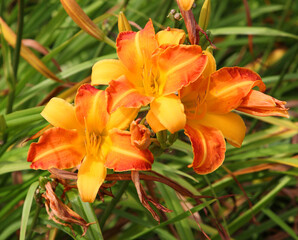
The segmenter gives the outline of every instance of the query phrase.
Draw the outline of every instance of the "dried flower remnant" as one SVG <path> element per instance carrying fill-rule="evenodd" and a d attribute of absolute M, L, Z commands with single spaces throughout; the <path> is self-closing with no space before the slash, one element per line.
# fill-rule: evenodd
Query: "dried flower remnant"
<path fill-rule="evenodd" d="M 194 155 L 194 159 L 191 165 L 198 174 L 206 174 L 214 171 L 224 162 L 226 146 L 225 139 L 232 145 L 236 147 L 240 147 L 245 136 L 246 127 L 241 117 L 237 114 L 232 112 L 234 109 L 259 116 L 277 116 L 288 117 L 287 110 L 284 105 L 285 103 L 263 93 L 266 87 L 261 78 L 258 74 L 246 68 L 234 67 L 226 67 L 216 71 L 216 65 L 215 60 L 211 53 L 207 51 L 205 53 L 208 57 L 208 63 L 201 77 L 195 82 L 180 91 L 181 100 L 184 105 L 187 118 L 187 123 L 185 128 L 185 132 L 189 137 L 192 144 Z M 254 87 L 258 87 L 260 91 L 253 90 Z"/>
<path fill-rule="evenodd" d="M 179 98 L 175 93 L 184 86 L 196 80 L 201 74 L 205 67 L 207 59 L 203 54 L 200 46 L 193 46 L 173 44 L 165 39 L 164 34 L 168 35 L 172 33 L 171 39 L 175 39 L 179 44 L 185 38 L 185 34 L 180 31 L 161 31 L 156 36 L 151 19 L 147 24 L 144 29 L 138 32 L 122 32 L 118 35 L 117 42 L 117 52 L 119 60 L 112 59 L 99 61 L 93 66 L 92 75 L 92 85 L 109 84 L 107 89 L 108 99 L 108 111 L 111 112 L 122 106 L 127 107 L 140 107 L 150 104 L 150 109 L 147 115 L 147 121 L 151 127 L 156 132 L 162 130 L 167 129 L 172 133 L 184 128 L 186 120 L 183 107 Z"/>
<path fill-rule="evenodd" d="M 79 215 L 61 201 L 56 195 L 53 189 L 51 182 L 47 182 L 45 185 L 46 192 L 41 196 L 46 199 L 45 204 L 46 210 L 50 218 L 55 222 L 61 225 L 69 227 L 72 231 L 74 236 L 75 235 L 73 230 L 70 224 L 75 224 L 79 225 L 83 227 L 83 232 L 82 236 L 84 236 L 85 235 L 87 231 L 89 226 L 95 223 L 88 223 Z M 67 223 L 60 222 L 62 221 L 60 220 L 67 222 Z"/>
<path fill-rule="evenodd" d="M 41 114 L 54 127 L 44 132 L 37 143 L 32 143 L 29 149 L 28 157 L 28 161 L 32 163 L 30 168 L 47 170 L 52 168 L 65 169 L 79 167 L 77 184 L 80 195 L 83 201 L 93 202 L 101 185 L 106 177 L 107 167 L 116 171 L 141 170 L 150 170 L 153 162 L 153 156 L 149 150 L 141 150 L 131 144 L 131 134 L 123 130 L 128 128 L 131 122 L 136 116 L 138 109 L 132 108 L 120 108 L 112 114 L 107 113 L 106 108 L 106 95 L 104 91 L 98 90 L 90 85 L 86 84 L 79 87 L 76 97 L 74 106 L 62 99 L 54 98 L 49 102 Z"/>

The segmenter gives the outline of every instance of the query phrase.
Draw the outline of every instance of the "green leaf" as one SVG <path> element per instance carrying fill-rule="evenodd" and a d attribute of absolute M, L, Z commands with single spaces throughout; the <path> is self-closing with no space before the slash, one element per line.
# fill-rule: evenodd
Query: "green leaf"
<path fill-rule="evenodd" d="M 30 169 L 30 162 L 26 162 L 22 161 L 23 162 L 1 162 L 0 169 L 0 175 L 3 174 L 16 171 L 21 171 Z"/>
<path fill-rule="evenodd" d="M 264 213 L 277 224 L 286 232 L 290 235 L 293 239 L 298 240 L 298 237 L 294 230 L 292 229 L 277 215 L 269 209 L 263 209 L 262 212 Z"/>
<path fill-rule="evenodd" d="M 30 213 L 32 202 L 34 197 L 35 191 L 39 184 L 38 180 L 37 182 L 32 183 L 28 190 L 24 203 L 23 207 L 21 224 L 20 229 L 20 240 L 25 240 L 26 232 L 27 227 Z"/>
<path fill-rule="evenodd" d="M 223 28 L 211 29 L 210 30 L 214 36 L 221 35 L 257 35 L 266 36 L 283 37 L 287 37 L 295 39 L 298 39 L 298 36 L 293 34 L 274 29 L 269 28 L 265 27 L 250 27 L 244 26 L 242 27 L 227 27 Z"/>

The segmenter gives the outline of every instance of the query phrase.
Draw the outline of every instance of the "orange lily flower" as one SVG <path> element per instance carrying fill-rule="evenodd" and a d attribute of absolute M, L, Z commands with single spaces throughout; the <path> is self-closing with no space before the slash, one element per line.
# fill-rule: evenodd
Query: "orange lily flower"
<path fill-rule="evenodd" d="M 110 84 L 107 89 L 108 101 L 108 111 L 113 112 L 119 107 L 140 107 L 150 104 L 150 109 L 147 115 L 147 121 L 155 132 L 166 129 L 173 133 L 185 127 L 186 119 L 183 106 L 177 94 L 178 90 L 194 81 L 200 76 L 204 69 L 208 58 L 203 54 L 200 46 L 181 45 L 185 38 L 185 32 L 181 30 L 170 30 L 161 31 L 155 35 L 154 27 L 150 19 L 144 29 L 138 32 L 126 31 L 119 34 L 117 40 L 117 52 L 119 60 L 112 59 L 99 61 L 94 65 L 91 78 L 92 85 L 105 84 Z"/>
<path fill-rule="evenodd" d="M 78 90 L 75 101 L 75 106 L 59 98 L 52 98 L 41 114 L 54 127 L 44 132 L 37 143 L 32 143 L 30 147 L 27 161 L 32 162 L 31 168 L 44 170 L 52 168 L 65 169 L 72 168 L 79 165 L 77 186 L 82 200 L 88 202 L 93 202 L 101 185 L 106 177 L 107 167 L 116 171 L 139 170 L 150 170 L 153 162 L 153 155 L 148 149 L 142 150 L 131 144 L 131 133 L 123 130 L 128 128 L 130 124 L 137 114 L 139 109 L 133 108 L 120 108 L 111 114 L 107 113 L 106 106 L 106 96 L 105 91 L 98 90 L 90 85 L 86 84 L 81 86 Z"/>
<path fill-rule="evenodd" d="M 279 116 L 288 117 L 287 110 L 284 105 L 285 103 L 263 93 L 266 87 L 258 74 L 246 68 L 234 67 L 226 67 L 216 71 L 216 67 L 215 60 L 210 52 L 204 52 L 208 57 L 208 62 L 205 70 L 200 78 L 195 82 L 180 91 L 181 100 L 184 105 L 187 118 L 187 122 L 185 128 L 186 135 L 190 138 L 194 154 L 194 159 L 191 165 L 198 174 L 206 174 L 215 170 L 224 162 L 226 146 L 225 139 L 232 145 L 236 147 L 240 147 L 244 138 L 246 130 L 244 122 L 240 116 L 230 111 L 234 109 L 258 116 Z M 252 90 L 256 85 L 260 91 Z"/>

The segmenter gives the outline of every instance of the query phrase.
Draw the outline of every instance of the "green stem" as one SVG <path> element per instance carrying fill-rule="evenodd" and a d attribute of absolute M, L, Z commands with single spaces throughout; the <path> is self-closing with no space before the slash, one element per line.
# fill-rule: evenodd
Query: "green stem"
<path fill-rule="evenodd" d="M 30 240 L 31 238 L 31 236 L 33 232 L 33 230 L 37 222 L 38 218 L 40 212 L 42 207 L 38 204 L 37 205 L 33 219 L 32 223 L 28 231 L 27 238 L 28 239 Z"/>
<path fill-rule="evenodd" d="M 100 226 L 102 230 L 104 226 L 106 221 L 110 215 L 112 211 L 116 205 L 127 188 L 129 184 L 129 181 L 126 181 L 122 182 L 118 191 L 116 195 L 112 200 L 103 213 L 100 220 Z"/>

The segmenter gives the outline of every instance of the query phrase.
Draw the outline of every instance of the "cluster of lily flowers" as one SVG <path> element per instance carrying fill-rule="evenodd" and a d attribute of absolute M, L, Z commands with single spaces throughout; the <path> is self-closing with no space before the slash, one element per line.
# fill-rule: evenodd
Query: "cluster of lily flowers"
<path fill-rule="evenodd" d="M 93 202 L 106 177 L 108 168 L 117 172 L 128 171 L 149 171 L 154 161 L 154 155 L 150 150 L 154 144 L 159 144 L 162 150 L 164 144 L 159 137 L 168 131 L 172 140 L 176 137 L 178 131 L 183 130 L 190 140 L 194 155 L 191 166 L 197 174 L 209 174 L 222 165 L 225 157 L 226 141 L 236 147 L 240 147 L 245 136 L 246 128 L 243 120 L 234 110 L 258 116 L 276 116 L 289 117 L 284 102 L 265 94 L 265 85 L 258 74 L 246 68 L 236 67 L 227 67 L 216 70 L 216 63 L 210 49 L 203 51 L 199 45 L 185 45 L 186 33 L 180 29 L 168 28 L 156 33 L 150 19 L 144 28 L 138 32 L 124 31 L 119 33 L 116 44 L 118 59 L 108 59 L 97 62 L 92 68 L 91 84 L 84 84 L 78 90 L 73 104 L 59 98 L 52 98 L 40 114 L 53 126 L 41 135 L 39 141 L 31 144 L 28 155 L 28 161 L 32 163 L 30 168 L 48 170 L 53 168 L 60 169 L 78 169 L 77 186 L 81 199 L 86 202 Z M 107 85 L 106 90 L 98 90 L 97 85 Z M 138 118 L 140 110 L 144 119 Z"/>

